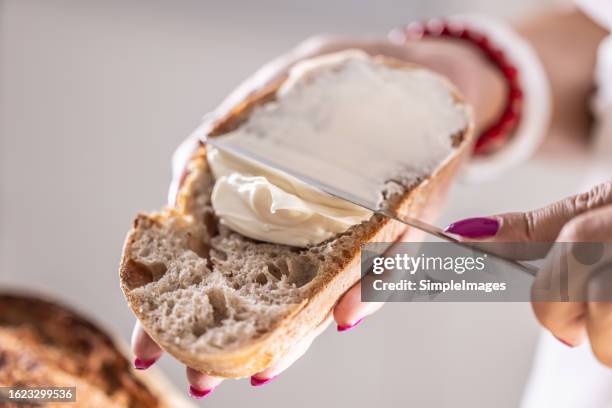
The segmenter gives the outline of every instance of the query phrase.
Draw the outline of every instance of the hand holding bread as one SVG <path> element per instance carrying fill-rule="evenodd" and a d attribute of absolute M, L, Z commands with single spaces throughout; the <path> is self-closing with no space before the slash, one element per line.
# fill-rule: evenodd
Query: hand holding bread
<path fill-rule="evenodd" d="M 347 330 L 378 309 L 382 304 L 361 302 L 359 279 L 359 247 L 362 242 L 408 240 L 415 239 L 415 233 L 377 216 L 328 242 L 299 251 L 292 247 L 256 242 L 240 236 L 218 223 L 208 202 L 214 181 L 207 166 L 206 147 L 197 139 L 203 134 L 196 134 L 178 149 L 174 159 L 174 176 L 169 196 L 170 208 L 160 213 L 138 216 L 126 241 L 120 272 L 122 287 L 130 305 L 141 322 L 135 326 L 132 347 L 143 368 L 158 360 L 162 347 L 187 365 L 187 376 L 193 397 L 202 397 L 209 393 L 226 377 L 251 376 L 252 385 L 261 385 L 278 375 L 304 353 L 312 342 L 334 319 L 340 332 Z M 308 41 L 265 66 L 239 87 L 211 114 L 207 116 L 199 131 L 209 136 L 223 134 L 241 124 L 254 108 L 272 98 L 286 76 L 288 69 L 300 60 L 349 48 L 363 49 L 371 55 L 391 56 L 394 69 L 415 69 L 398 61 L 413 61 L 417 57 L 408 48 L 385 41 L 351 41 L 336 39 Z M 435 215 L 460 161 L 468 152 L 471 139 L 471 126 L 467 125 L 462 131 L 452 154 L 446 162 L 413 186 L 405 186 L 399 204 L 412 214 L 431 220 Z M 234 291 L 258 285 L 266 289 L 250 289 L 247 295 L 235 296 Z M 448 90 L 458 105 L 465 105 L 449 85 Z M 223 284 L 210 280 L 217 272 Z"/>

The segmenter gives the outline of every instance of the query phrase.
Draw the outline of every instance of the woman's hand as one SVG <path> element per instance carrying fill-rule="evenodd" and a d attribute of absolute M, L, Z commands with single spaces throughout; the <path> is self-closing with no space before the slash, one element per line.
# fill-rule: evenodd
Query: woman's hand
<path fill-rule="evenodd" d="M 211 114 L 204 119 L 211 123 L 217 118 L 225 116 L 241 100 L 278 79 L 289 70 L 292 65 L 303 59 L 347 49 L 356 48 L 363 50 L 373 55 L 385 55 L 426 66 L 450 78 L 464 94 L 468 102 L 475 106 L 477 114 L 477 126 L 482 127 L 494 120 L 502 108 L 505 91 L 505 83 L 497 73 L 475 50 L 453 41 L 425 40 L 403 45 L 394 44 L 384 39 L 364 39 L 360 40 L 332 37 L 317 37 L 306 41 L 287 53 L 268 63 L 243 83 Z M 251 384 L 256 386 L 265 384 L 285 370 L 306 352 L 313 340 L 335 319 L 339 333 L 345 331 L 355 326 L 364 318 L 380 308 L 383 303 L 369 303 L 361 302 L 361 288 L 358 282 L 342 296 L 326 320 L 308 336 L 300 341 L 291 351 L 273 366 L 252 376 Z M 136 368 L 146 369 L 161 357 L 162 351 L 137 322 L 132 337 L 132 348 L 136 358 L 134 364 Z M 173 168 L 173 181 L 170 188 L 169 201 L 173 205 L 183 171 L 197 141 L 192 138 L 187 140 L 175 153 Z M 207 395 L 222 382 L 222 378 L 210 376 L 199 372 L 191 368 L 187 368 L 187 379 L 190 385 L 190 394 L 197 399 Z M 405 235 L 402 240 L 416 239 L 414 236 Z"/>
<path fill-rule="evenodd" d="M 559 250 L 550 251 L 532 287 L 532 306 L 538 321 L 563 343 L 571 347 L 579 345 L 588 337 L 595 356 L 603 363 L 612 368 L 612 181 L 597 186 L 585 193 L 570 197 L 537 210 L 521 213 L 511 213 L 480 218 L 465 219 L 450 225 L 446 230 L 467 240 L 478 240 L 490 242 L 535 243 L 557 243 Z M 567 279 L 560 279 L 558 266 L 568 255 L 576 259 L 592 258 L 575 264 L 567 273 Z M 539 254 L 526 252 L 512 256 L 517 259 L 535 259 Z M 554 294 L 567 293 L 570 301 L 562 301 Z"/>

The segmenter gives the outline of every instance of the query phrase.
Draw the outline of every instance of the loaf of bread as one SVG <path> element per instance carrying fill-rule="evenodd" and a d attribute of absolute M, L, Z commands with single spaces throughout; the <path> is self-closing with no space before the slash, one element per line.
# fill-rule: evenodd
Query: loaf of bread
<path fill-rule="evenodd" d="M 121 287 L 130 306 L 149 335 L 165 350 L 190 367 L 215 376 L 238 378 L 253 375 L 274 363 L 296 343 L 324 320 L 339 297 L 360 279 L 360 246 L 368 242 L 394 242 L 406 231 L 404 225 L 377 215 L 322 243 L 301 248 L 252 240 L 231 230 L 218 220 L 211 205 L 211 194 L 215 181 L 206 160 L 206 146 L 202 141 L 194 152 L 186 170 L 175 207 L 137 216 L 125 242 L 120 268 Z M 438 205 L 457 172 L 458 166 L 469 150 L 471 139 L 471 119 L 467 113 L 466 126 L 460 132 L 446 135 L 454 147 L 442 164 L 409 185 L 402 185 L 388 197 L 387 204 L 414 217 L 429 218 L 428 207 Z M 245 123 L 253 109 L 275 99 L 275 94 L 284 79 L 238 103 L 228 116 L 219 120 L 205 137 L 220 137 Z M 395 69 L 421 69 L 392 59 L 377 57 L 379 61 Z M 442 79 L 454 104 L 465 107 L 461 98 L 451 84 Z"/>
<path fill-rule="evenodd" d="M 109 408 L 139 408 L 186 407 L 190 404 L 174 398 L 176 393 L 173 389 L 154 382 L 150 379 L 139 379 L 139 374 L 133 371 L 129 362 L 113 340 L 93 323 L 71 310 L 59 304 L 30 295 L 0 292 L 0 387 L 76 387 L 76 402 L 52 403 L 54 407 Z M 27 405 L 5 402 L 0 402 L 3 407 L 22 407 Z"/>

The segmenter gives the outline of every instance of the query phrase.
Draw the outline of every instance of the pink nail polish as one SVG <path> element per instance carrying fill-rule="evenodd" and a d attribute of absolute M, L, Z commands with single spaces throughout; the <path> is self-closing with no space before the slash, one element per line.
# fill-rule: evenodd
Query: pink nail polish
<path fill-rule="evenodd" d="M 362 318 L 351 324 L 345 325 L 338 325 L 337 327 L 337 331 L 339 332 L 343 332 L 351 329 L 358 325 L 360 323 L 361 323 L 364 318 Z"/>
<path fill-rule="evenodd" d="M 568 342 L 567 341 L 556 336 L 554 336 L 558 341 L 567 346 L 571 348 L 574 348 L 574 345 Z"/>
<path fill-rule="evenodd" d="M 191 385 L 190 385 L 189 389 L 189 393 L 192 398 L 197 399 L 201 399 L 205 397 L 214 391 L 214 387 L 209 389 L 201 390 L 198 389 Z"/>
<path fill-rule="evenodd" d="M 495 236 L 499 229 L 499 221 L 495 218 L 475 217 L 477 218 L 470 218 L 458 221 L 449 225 L 444 231 L 448 233 L 459 235 L 468 238 L 485 238 Z"/>
<path fill-rule="evenodd" d="M 251 385 L 257 387 L 257 386 L 261 386 L 270 382 L 276 378 L 276 376 L 274 376 L 270 378 L 260 379 L 253 376 L 252 376 L 250 380 Z"/>
<path fill-rule="evenodd" d="M 147 369 L 157 361 L 157 359 L 143 360 L 139 358 L 135 358 L 133 362 L 133 365 L 135 369 L 141 370 L 145 370 Z"/>

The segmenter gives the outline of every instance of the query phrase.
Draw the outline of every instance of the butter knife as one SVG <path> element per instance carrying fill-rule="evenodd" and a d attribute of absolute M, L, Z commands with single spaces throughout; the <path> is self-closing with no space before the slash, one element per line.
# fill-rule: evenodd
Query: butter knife
<path fill-rule="evenodd" d="M 242 146 L 224 142 L 222 138 L 209 138 L 204 139 L 206 144 L 235 155 L 281 171 L 317 189 L 337 198 L 350 202 L 356 205 L 404 224 L 447 242 L 478 252 L 502 261 L 514 270 L 534 277 L 539 270 L 536 266 L 504 257 L 480 246 L 474 242 L 463 242 L 446 233 L 440 228 L 412 217 L 401 214 L 396 214 L 391 211 L 379 208 L 379 204 L 370 198 L 355 194 L 349 190 L 343 189 L 328 183 L 320 177 L 316 177 L 306 174 L 297 169 L 281 164 L 272 157 L 266 157 Z"/>

